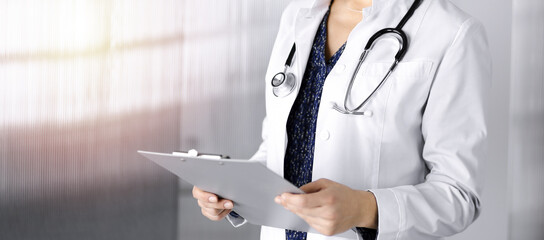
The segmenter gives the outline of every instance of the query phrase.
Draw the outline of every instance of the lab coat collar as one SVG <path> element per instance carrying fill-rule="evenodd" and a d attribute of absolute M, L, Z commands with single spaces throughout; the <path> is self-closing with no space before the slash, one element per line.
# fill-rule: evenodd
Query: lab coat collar
<path fill-rule="evenodd" d="M 331 0 L 313 0 L 313 2 L 310 8 L 310 11 L 308 11 L 308 16 L 312 16 L 318 12 L 320 12 L 323 8 L 327 8 L 330 4 Z M 380 9 L 389 4 L 389 3 L 394 0 L 373 0 L 371 6 L 367 8 L 362 9 L 364 15 L 371 12 L 375 12 Z"/>

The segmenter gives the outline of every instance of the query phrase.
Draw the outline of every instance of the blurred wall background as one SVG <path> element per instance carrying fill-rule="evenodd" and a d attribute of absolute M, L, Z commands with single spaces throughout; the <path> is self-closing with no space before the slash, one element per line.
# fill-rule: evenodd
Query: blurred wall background
<path fill-rule="evenodd" d="M 544 2 L 537 0 L 513 0 L 512 40 L 512 66 L 510 94 L 509 141 L 508 187 L 509 205 L 509 239 L 544 239 L 544 111 Z"/>
<path fill-rule="evenodd" d="M 180 11 L 183 7 L 183 2 L 171 1 L 46 0 L 4 1 L 0 2 L 0 240 L 33 239 L 177 239 L 177 179 L 160 168 L 138 156 L 136 149 L 150 149 L 166 152 L 179 147 L 180 137 L 181 85 L 182 43 Z"/>
<path fill-rule="evenodd" d="M 188 79 L 187 85 L 182 86 L 181 127 L 180 149 L 185 150 L 194 148 L 202 152 L 221 153 L 237 158 L 250 158 L 261 142 L 261 123 L 265 115 L 264 102 L 265 74 L 283 8 L 288 4 L 289 0 L 201 0 L 187 1 L 183 13 L 184 45 L 182 50 L 183 62 L 181 69 L 184 79 Z M 180 180 L 179 217 L 179 228 L 178 235 L 180 240 L 215 239 L 259 239 L 260 227 L 248 224 L 240 228 L 234 228 L 227 221 L 213 222 L 202 216 L 200 210 L 192 196 L 192 185 Z"/>
<path fill-rule="evenodd" d="M 202 217 L 190 192 L 191 186 L 139 156 L 135 150 L 169 151 L 194 148 L 204 152 L 221 152 L 237 158 L 249 158 L 260 143 L 261 120 L 264 116 L 264 75 L 282 10 L 290 0 L 251 0 L 140 0 L 136 1 L 118 0 L 0 0 L 0 239 L 258 239 L 259 227 L 248 225 L 234 230 L 226 221 L 212 222 Z M 487 30 L 494 64 L 493 89 L 489 108 L 490 124 L 490 158 L 486 165 L 486 187 L 483 197 L 484 211 L 478 220 L 466 231 L 449 239 L 542 239 L 544 235 L 542 176 L 544 159 L 544 100 L 543 3 L 538 0 L 451 0 L 483 22 Z"/>

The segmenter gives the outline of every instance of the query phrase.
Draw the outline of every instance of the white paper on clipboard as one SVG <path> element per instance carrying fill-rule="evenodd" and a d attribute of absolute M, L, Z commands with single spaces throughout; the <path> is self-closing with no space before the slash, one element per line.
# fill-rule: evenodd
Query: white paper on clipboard
<path fill-rule="evenodd" d="M 296 193 L 305 193 L 267 168 L 262 164 L 256 161 L 229 159 L 212 159 L 203 157 L 177 156 L 172 154 L 138 151 L 142 155 L 188 182 L 206 191 L 214 193 L 223 198 L 230 199 L 234 202 L 234 210 L 251 224 L 316 233 L 318 232 L 296 215 L 274 202 L 275 197 L 285 192 Z M 350 230 L 337 236 L 354 237 L 355 233 Z"/>

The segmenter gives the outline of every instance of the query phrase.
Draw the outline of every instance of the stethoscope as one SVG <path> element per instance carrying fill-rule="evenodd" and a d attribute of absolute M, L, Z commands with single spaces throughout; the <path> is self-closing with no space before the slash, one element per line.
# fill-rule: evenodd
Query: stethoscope
<path fill-rule="evenodd" d="M 405 24 L 413 15 L 415 11 L 423 0 L 415 0 L 408 11 L 395 28 L 385 28 L 375 33 L 368 41 L 360 57 L 357 65 L 346 90 L 344 101 L 343 108 L 334 103 L 332 107 L 339 112 L 345 114 L 364 115 L 364 112 L 360 111 L 384 84 L 393 72 L 406 53 L 408 48 L 408 39 L 405 33 L 402 29 Z M 395 60 L 384 77 L 380 82 L 361 104 L 357 105 L 354 109 L 347 106 L 347 102 L 352 90 L 353 84 L 358 73 L 363 63 L 367 56 L 373 48 L 378 39 L 389 35 L 393 36 L 399 43 L 399 49 L 395 56 Z M 294 91 L 296 84 L 296 76 L 287 70 L 292 66 L 296 50 L 296 46 L 294 43 L 286 61 L 284 71 L 275 74 L 271 81 L 273 94 L 277 97 L 285 97 Z"/>
<path fill-rule="evenodd" d="M 272 88 L 273 94 L 277 97 L 283 97 L 289 95 L 295 89 L 296 83 L 296 78 L 294 74 L 286 71 L 292 66 L 296 50 L 296 46 L 294 42 L 287 59 L 285 63 L 285 67 L 283 71 L 275 74 L 271 82 L 273 89 Z"/>

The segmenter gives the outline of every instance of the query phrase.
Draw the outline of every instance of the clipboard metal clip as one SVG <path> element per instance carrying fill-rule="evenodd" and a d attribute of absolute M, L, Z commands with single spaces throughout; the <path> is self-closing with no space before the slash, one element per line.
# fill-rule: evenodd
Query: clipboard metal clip
<path fill-rule="evenodd" d="M 193 149 L 190 150 L 186 152 L 184 151 L 176 151 L 171 154 L 182 157 L 199 157 L 211 159 L 230 159 L 230 157 L 228 156 L 223 155 L 219 154 L 199 153 L 197 150 Z"/>

